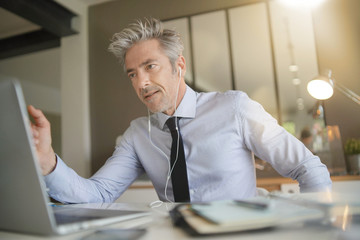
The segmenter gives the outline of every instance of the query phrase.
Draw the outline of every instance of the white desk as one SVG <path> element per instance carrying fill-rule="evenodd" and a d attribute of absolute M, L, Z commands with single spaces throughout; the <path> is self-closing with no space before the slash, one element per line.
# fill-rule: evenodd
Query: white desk
<path fill-rule="evenodd" d="M 288 240 L 291 239 L 307 240 L 314 239 L 318 240 L 341 239 L 345 239 L 352 240 L 359 239 L 360 233 L 360 215 L 355 218 L 343 218 L 344 222 L 337 223 L 338 228 L 327 225 L 299 223 L 285 226 L 280 226 L 276 228 L 225 235 L 206 237 L 201 237 L 201 239 L 222 239 L 249 239 L 253 240 L 262 239 L 275 239 L 279 240 L 284 239 Z M 139 240 L 160 240 L 164 239 L 168 240 L 185 239 L 200 239 L 188 235 L 182 230 L 173 226 L 170 218 L 167 213 L 174 205 L 165 203 L 161 206 L 157 208 L 151 208 L 146 204 L 133 204 L 116 203 L 108 205 L 113 208 L 122 208 L 127 205 L 141 209 L 150 209 L 153 214 L 149 217 L 115 224 L 107 226 L 106 228 L 119 228 L 146 227 L 147 231 Z M 65 236 L 47 237 L 6 232 L 0 231 L 0 239 L 18 239 L 30 240 L 39 239 L 49 239 L 70 240 L 81 239 L 95 230 L 91 230 Z M 360 192 L 351 195 L 352 201 L 360 202 Z M 318 195 L 306 194 L 300 196 L 312 199 L 320 197 Z M 100 204 L 92 204 L 84 206 L 91 206 L 96 207 Z M 354 222 L 349 226 L 349 220 Z M 343 227 L 347 231 L 342 231 Z"/>

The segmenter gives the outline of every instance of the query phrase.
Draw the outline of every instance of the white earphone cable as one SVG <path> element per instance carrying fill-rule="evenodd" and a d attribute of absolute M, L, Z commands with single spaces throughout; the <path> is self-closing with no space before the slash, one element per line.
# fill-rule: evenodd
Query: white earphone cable
<path fill-rule="evenodd" d="M 179 135 L 177 116 L 175 116 L 175 123 L 177 134 L 177 146 L 176 157 L 173 165 L 171 168 L 169 157 L 158 147 L 152 142 L 151 135 L 151 123 L 150 119 L 151 115 L 150 116 L 150 112 L 148 109 L 148 128 L 149 138 L 151 143 L 159 152 L 163 154 L 168 161 L 168 172 L 166 181 L 165 185 L 164 194 L 167 201 L 172 203 L 174 202 L 170 200 L 167 195 L 167 191 L 168 185 L 170 178 L 178 159 L 179 149 L 180 133 Z M 181 78 L 181 69 L 179 66 L 179 78 L 177 86 L 177 88 L 174 105 L 174 114 L 176 113 L 177 107 L 177 102 Z"/>

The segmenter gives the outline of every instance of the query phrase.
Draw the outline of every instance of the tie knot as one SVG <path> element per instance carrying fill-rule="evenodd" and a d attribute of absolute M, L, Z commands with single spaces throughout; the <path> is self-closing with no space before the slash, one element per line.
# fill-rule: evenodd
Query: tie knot
<path fill-rule="evenodd" d="M 179 118 L 177 117 L 170 117 L 166 122 L 166 124 L 170 130 L 171 131 L 176 131 L 176 127 L 178 127 L 179 130 Z"/>

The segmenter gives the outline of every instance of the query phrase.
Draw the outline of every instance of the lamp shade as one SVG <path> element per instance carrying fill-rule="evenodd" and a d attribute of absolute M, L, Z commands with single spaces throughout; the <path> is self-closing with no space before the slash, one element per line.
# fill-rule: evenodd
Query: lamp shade
<path fill-rule="evenodd" d="M 319 76 L 310 81 L 309 82 L 307 85 L 307 90 L 311 96 L 315 98 L 315 99 L 324 100 L 329 98 L 333 95 L 334 89 L 333 91 L 333 86 L 330 82 L 328 78 L 321 76 Z"/>

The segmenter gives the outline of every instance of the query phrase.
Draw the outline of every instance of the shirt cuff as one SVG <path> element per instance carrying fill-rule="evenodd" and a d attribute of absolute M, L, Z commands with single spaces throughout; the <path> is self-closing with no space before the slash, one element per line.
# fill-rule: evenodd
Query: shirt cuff
<path fill-rule="evenodd" d="M 58 192 L 60 192 L 64 185 L 64 177 L 65 179 L 67 178 L 63 176 L 67 176 L 68 167 L 58 155 L 56 155 L 57 161 L 57 163 L 54 170 L 49 174 L 43 177 L 46 184 L 48 193 L 50 196 L 58 200 L 59 200 L 59 196 Z"/>

